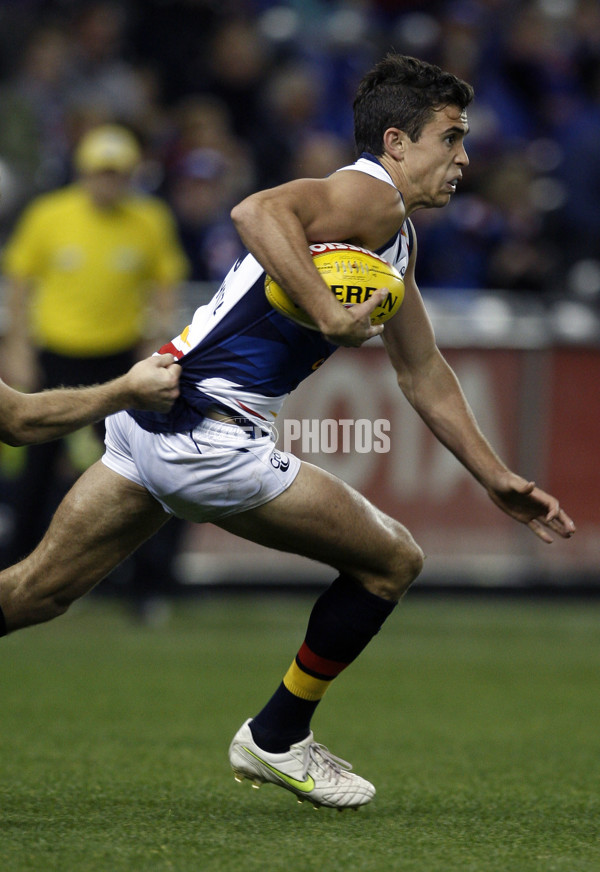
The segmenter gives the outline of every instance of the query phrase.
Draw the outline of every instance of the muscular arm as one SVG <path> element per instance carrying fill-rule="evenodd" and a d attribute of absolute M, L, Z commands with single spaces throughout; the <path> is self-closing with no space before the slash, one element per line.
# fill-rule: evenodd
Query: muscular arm
<path fill-rule="evenodd" d="M 383 337 L 387 352 L 396 371 L 399 385 L 405 396 L 440 442 L 446 446 L 485 489 L 494 503 L 513 518 L 527 524 L 537 536 L 547 543 L 553 541 L 548 529 L 566 538 L 574 532 L 575 528 L 570 518 L 560 508 L 557 500 L 517 474 L 513 473 L 499 457 L 481 431 L 455 374 L 437 347 L 431 325 L 414 279 L 414 263 L 416 252 L 413 253 L 405 279 L 405 299 L 400 313 L 387 324 Z"/>
<path fill-rule="evenodd" d="M 435 435 L 484 486 L 503 476 L 508 470 L 482 434 L 455 374 L 437 347 L 432 327 L 414 279 L 414 251 L 405 278 L 405 299 L 399 314 L 387 324 L 383 339 L 387 352 L 396 371 L 399 386 L 409 401 Z"/>
<path fill-rule="evenodd" d="M 167 412 L 179 393 L 178 385 L 181 369 L 170 354 L 153 356 L 136 364 L 124 375 L 102 385 L 82 388 L 60 389 L 31 394 L 22 394 L 0 381 L 0 440 L 14 446 L 47 441 L 59 437 L 125 408 L 141 408 Z"/>
<path fill-rule="evenodd" d="M 308 247 L 309 243 L 320 241 L 350 241 L 368 248 L 376 248 L 383 244 L 398 230 L 404 217 L 401 196 L 391 186 L 360 173 L 348 171 L 323 179 L 301 179 L 252 195 L 233 209 L 232 217 L 242 241 L 263 267 L 311 317 L 329 340 L 342 345 L 359 345 L 367 339 L 381 332 L 381 328 L 370 326 L 369 314 L 386 294 L 375 295 L 365 303 L 346 309 L 331 294 L 315 269 Z"/>

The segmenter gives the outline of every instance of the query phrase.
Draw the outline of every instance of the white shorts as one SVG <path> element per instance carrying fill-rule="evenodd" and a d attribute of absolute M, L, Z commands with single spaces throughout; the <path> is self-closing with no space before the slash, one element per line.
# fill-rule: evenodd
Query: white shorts
<path fill-rule="evenodd" d="M 152 494 L 168 513 L 193 522 L 208 522 L 267 503 L 290 486 L 300 469 L 300 459 L 278 450 L 268 434 L 255 436 L 236 425 L 205 419 L 193 432 L 158 434 L 145 431 L 124 411 L 109 417 L 106 422 L 105 453 L 102 458 L 103 463 L 115 472 L 144 487 Z"/>

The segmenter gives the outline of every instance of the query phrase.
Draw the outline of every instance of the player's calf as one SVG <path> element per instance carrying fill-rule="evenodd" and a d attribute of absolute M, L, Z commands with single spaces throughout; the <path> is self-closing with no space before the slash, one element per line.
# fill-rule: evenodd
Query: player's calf
<path fill-rule="evenodd" d="M 53 590 L 48 578 L 42 579 L 34 570 L 34 562 L 31 554 L 28 558 L 0 573 L 0 605 L 4 616 L 6 633 L 39 623 L 48 621 L 64 613 L 73 600 L 60 594 L 60 590 Z"/>

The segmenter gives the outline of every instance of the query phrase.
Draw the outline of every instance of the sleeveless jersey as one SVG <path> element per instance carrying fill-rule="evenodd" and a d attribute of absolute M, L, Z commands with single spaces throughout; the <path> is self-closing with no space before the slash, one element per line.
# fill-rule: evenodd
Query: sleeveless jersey
<path fill-rule="evenodd" d="M 272 308 L 264 293 L 265 271 L 250 253 L 235 263 L 210 302 L 196 310 L 192 321 L 181 334 L 160 349 L 161 353 L 172 352 L 182 367 L 179 396 L 169 413 L 128 411 L 141 427 L 152 432 L 186 432 L 199 424 L 209 407 L 216 407 L 226 414 L 245 419 L 258 427 L 274 421 L 286 397 L 304 379 L 317 370 L 338 347 L 330 343 L 319 333 L 297 324 Z M 375 252 L 396 267 L 401 275 L 405 273 L 412 245 L 412 227 L 406 220 L 395 235 Z M 393 186 L 390 176 L 375 157 L 364 153 L 354 164 L 339 169 L 366 173 Z"/>

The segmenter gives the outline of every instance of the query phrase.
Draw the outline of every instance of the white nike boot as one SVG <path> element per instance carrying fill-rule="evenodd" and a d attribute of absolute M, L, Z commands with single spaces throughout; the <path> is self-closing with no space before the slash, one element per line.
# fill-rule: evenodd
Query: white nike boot
<path fill-rule="evenodd" d="M 287 752 L 275 754 L 263 751 L 254 741 L 249 725 L 250 718 L 237 732 L 230 746 L 229 758 L 236 780 L 241 782 L 245 779 L 252 781 L 254 787 L 259 788 L 261 784 L 270 782 L 295 793 L 300 803 L 308 799 L 316 809 L 322 806 L 336 808 L 341 811 L 346 808 L 357 808 L 370 802 L 375 794 L 375 787 L 364 779 L 352 773 L 350 764 L 330 753 L 326 747 L 314 742 L 312 731 L 307 738 L 291 746 Z"/>

